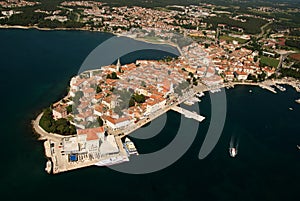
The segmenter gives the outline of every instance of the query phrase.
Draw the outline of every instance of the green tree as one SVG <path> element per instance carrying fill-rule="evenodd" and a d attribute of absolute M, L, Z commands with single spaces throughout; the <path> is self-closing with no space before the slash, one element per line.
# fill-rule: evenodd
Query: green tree
<path fill-rule="evenodd" d="M 96 93 L 98 93 L 102 92 L 102 90 L 100 86 L 98 85 L 96 89 Z"/>
<path fill-rule="evenodd" d="M 97 122 L 98 120 L 99 126 L 103 126 L 103 121 L 101 117 L 98 117 Z"/>
<path fill-rule="evenodd" d="M 116 72 L 112 72 L 111 77 L 111 79 L 119 79 Z"/>
<path fill-rule="evenodd" d="M 134 100 L 138 103 L 144 103 L 145 101 L 145 96 L 142 94 L 135 94 L 133 97 Z"/>
<path fill-rule="evenodd" d="M 135 100 L 131 97 L 129 101 L 129 107 L 135 106 Z"/>
<path fill-rule="evenodd" d="M 68 105 L 66 108 L 67 110 L 67 114 L 70 114 L 72 111 L 72 105 Z"/>

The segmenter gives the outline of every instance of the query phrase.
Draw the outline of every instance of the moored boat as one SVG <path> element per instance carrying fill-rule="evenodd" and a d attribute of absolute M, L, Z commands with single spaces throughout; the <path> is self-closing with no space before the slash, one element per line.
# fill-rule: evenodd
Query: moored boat
<path fill-rule="evenodd" d="M 281 91 L 286 91 L 286 87 L 285 89 L 284 87 L 279 85 L 275 85 L 276 89 L 277 88 Z"/>
<path fill-rule="evenodd" d="M 50 174 L 52 169 L 52 164 L 50 160 L 48 160 L 46 164 L 45 171 Z"/>
<path fill-rule="evenodd" d="M 139 155 L 137 150 L 134 144 L 130 139 L 126 137 L 125 140 L 124 144 L 123 144 L 125 149 L 129 155 L 134 155 L 132 154 Z"/>

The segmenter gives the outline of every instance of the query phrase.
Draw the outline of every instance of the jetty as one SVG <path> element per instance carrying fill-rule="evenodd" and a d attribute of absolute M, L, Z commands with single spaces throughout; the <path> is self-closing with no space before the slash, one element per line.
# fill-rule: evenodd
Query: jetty
<path fill-rule="evenodd" d="M 201 122 L 206 118 L 202 116 L 196 113 L 197 112 L 192 112 L 183 108 L 176 106 L 175 106 L 171 108 L 173 110 L 184 115 L 186 118 L 190 118 L 195 120 Z"/>

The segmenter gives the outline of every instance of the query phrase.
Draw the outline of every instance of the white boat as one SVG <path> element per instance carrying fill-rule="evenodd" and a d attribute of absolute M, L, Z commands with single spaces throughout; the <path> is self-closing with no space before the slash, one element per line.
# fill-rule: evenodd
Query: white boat
<path fill-rule="evenodd" d="M 300 146 L 298 145 L 297 146 L 297 147 L 300 151 Z"/>
<path fill-rule="evenodd" d="M 197 93 L 196 96 L 199 98 L 203 97 L 205 95 L 202 91 L 201 93 Z"/>
<path fill-rule="evenodd" d="M 94 164 L 97 166 L 108 166 L 122 163 L 128 161 L 129 161 L 128 157 L 119 156 L 116 156 L 106 159 L 101 160 Z"/>
<path fill-rule="evenodd" d="M 189 101 L 185 101 L 184 104 L 190 106 L 192 106 L 194 103 L 195 102 Z"/>
<path fill-rule="evenodd" d="M 229 152 L 231 157 L 235 157 L 237 154 L 237 149 L 235 148 L 229 148 Z"/>
<path fill-rule="evenodd" d="M 298 99 L 296 100 L 294 101 L 300 104 L 300 99 Z"/>
<path fill-rule="evenodd" d="M 252 93 L 252 90 L 249 90 L 250 93 Z"/>
<path fill-rule="evenodd" d="M 123 144 L 125 149 L 129 155 L 134 155 L 132 154 L 139 155 L 137 150 L 134 144 L 130 139 L 126 137 L 125 140 L 124 144 Z"/>
<path fill-rule="evenodd" d="M 183 103 L 187 105 L 190 106 L 197 102 L 200 102 L 201 100 L 195 97 L 193 97 L 188 100 Z"/>
<path fill-rule="evenodd" d="M 275 87 L 276 87 L 281 91 L 286 91 L 286 88 L 283 87 L 279 85 L 275 85 Z"/>
<path fill-rule="evenodd" d="M 213 89 L 209 91 L 212 93 L 221 92 L 221 89 Z"/>
<path fill-rule="evenodd" d="M 50 174 L 51 173 L 52 165 L 51 161 L 49 159 L 46 164 L 45 171 Z"/>

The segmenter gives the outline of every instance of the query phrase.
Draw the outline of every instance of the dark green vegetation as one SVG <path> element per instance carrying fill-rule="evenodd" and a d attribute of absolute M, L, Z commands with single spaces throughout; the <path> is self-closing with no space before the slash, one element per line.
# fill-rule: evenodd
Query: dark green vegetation
<path fill-rule="evenodd" d="M 96 93 L 98 93 L 102 92 L 102 90 L 100 86 L 97 86 L 96 91 Z"/>
<path fill-rule="evenodd" d="M 44 130 L 48 132 L 60 134 L 65 135 L 69 135 L 76 134 L 76 129 L 74 125 L 70 124 L 70 122 L 66 119 L 63 118 L 56 120 L 53 119 L 51 108 L 44 109 L 43 114 L 43 115 L 40 120 L 39 124 Z"/>
<path fill-rule="evenodd" d="M 134 94 L 132 97 L 135 102 L 138 103 L 144 103 L 145 101 L 145 96 L 142 94 Z"/>
<path fill-rule="evenodd" d="M 292 77 L 298 79 L 300 79 L 300 73 L 299 69 L 286 68 L 282 68 L 280 69 L 281 77 Z"/>
<path fill-rule="evenodd" d="M 287 46 L 294 47 L 300 49 L 300 39 L 287 39 L 285 43 Z"/>
<path fill-rule="evenodd" d="M 254 18 L 250 17 L 246 17 L 244 18 L 248 21 L 244 22 L 239 21 L 231 19 L 230 19 L 228 15 L 220 15 L 222 16 L 217 16 L 208 18 L 203 21 L 208 22 L 206 23 L 211 24 L 213 29 L 216 29 L 218 24 L 224 24 L 228 25 L 232 27 L 238 27 L 243 28 L 245 33 L 253 34 L 257 34 L 261 32 L 260 27 L 267 23 L 267 21 L 262 19 Z"/>
<path fill-rule="evenodd" d="M 119 78 L 116 73 L 117 72 L 112 72 L 112 73 L 107 75 L 107 79 L 119 79 Z"/>

